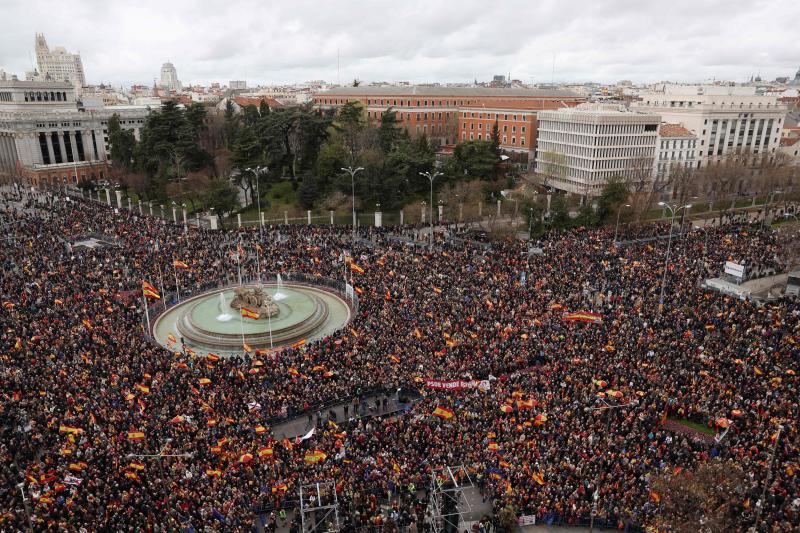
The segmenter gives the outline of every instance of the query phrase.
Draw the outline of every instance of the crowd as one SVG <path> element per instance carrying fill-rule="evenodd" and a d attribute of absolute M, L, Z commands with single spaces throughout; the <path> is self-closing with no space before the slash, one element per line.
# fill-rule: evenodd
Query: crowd
<path fill-rule="evenodd" d="M 440 237 L 432 250 L 395 240 L 389 230 L 362 229 L 355 241 L 350 229 L 328 226 L 280 226 L 239 231 L 189 230 L 149 217 L 59 198 L 40 207 L 29 195 L 4 190 L 1 199 L 5 246 L 0 247 L 0 292 L 0 528 L 73 531 L 251 530 L 259 510 L 295 500 L 299 484 L 320 480 L 335 481 L 345 531 L 396 531 L 426 522 L 424 491 L 445 466 L 461 465 L 477 479 L 496 511 L 511 503 L 517 512 L 550 522 L 575 523 L 589 516 L 595 492 L 598 520 L 618 525 L 658 523 L 660 497 L 650 489 L 651 477 L 669 469 L 690 469 L 714 456 L 735 458 L 749 475 L 745 491 L 749 510 L 763 504 L 761 531 L 797 531 L 800 526 L 799 402 L 800 304 L 786 301 L 761 306 L 704 290 L 700 281 L 719 272 L 725 260 L 785 268 L 776 235 L 738 223 L 688 231 L 673 240 L 663 310 L 658 307 L 666 249 L 664 241 L 613 246 L 613 227 L 548 234 L 537 242 L 545 254 L 529 256 L 526 245 L 512 240 L 486 245 Z M 183 295 L 207 283 L 265 271 L 340 279 L 346 275 L 359 294 L 359 308 L 350 326 L 327 338 L 268 358 L 251 354 L 221 360 L 156 345 L 143 334 L 141 281 L 157 285 L 164 298 L 175 291 L 175 259 L 190 267 L 176 272 Z M 376 386 L 388 390 L 419 390 L 423 397 L 406 416 L 359 420 L 347 427 L 332 423 L 304 442 L 275 438 L 265 422 L 286 413 L 303 413 L 336 399 L 353 398 Z M 716 444 L 663 428 L 665 417 L 686 419 L 726 433 Z M 424 380 L 489 380 L 490 389 L 442 390 L 427 388 Z M 105 235 L 118 245 L 78 250 L 68 244 L 86 232 Z M 565 314 L 585 311 L 590 321 L 564 320 Z M 742 515 L 741 531 L 751 525 L 753 512 Z M 767 468 L 779 424 L 774 466 Z M 246 251 L 241 265 L 234 257 L 237 247 Z M 758 502 L 766 481 L 766 500 Z"/>

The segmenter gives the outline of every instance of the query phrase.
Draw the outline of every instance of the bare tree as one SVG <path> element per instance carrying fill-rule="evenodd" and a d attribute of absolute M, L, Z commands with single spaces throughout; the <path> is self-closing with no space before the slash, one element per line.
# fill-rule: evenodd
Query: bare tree
<path fill-rule="evenodd" d="M 681 533 L 737 531 L 741 529 L 742 517 L 750 503 L 745 500 L 747 489 L 747 477 L 740 465 L 732 460 L 722 460 L 716 459 L 700 465 L 695 471 L 670 471 L 654 478 L 651 482 L 651 498 L 659 505 L 660 511 L 658 518 L 661 526 L 669 527 L 670 531 Z"/>

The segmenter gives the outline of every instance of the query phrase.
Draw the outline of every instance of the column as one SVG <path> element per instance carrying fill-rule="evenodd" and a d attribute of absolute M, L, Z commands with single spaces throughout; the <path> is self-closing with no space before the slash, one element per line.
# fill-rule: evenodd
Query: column
<path fill-rule="evenodd" d="M 374 212 L 375 221 L 374 223 L 376 228 L 378 228 L 382 227 L 382 212 L 378 211 Z"/>
<path fill-rule="evenodd" d="M 105 189 L 106 201 L 109 206 L 111 206 L 111 202 L 110 189 Z M 99 195 L 99 192 L 98 193 Z"/>
<path fill-rule="evenodd" d="M 138 200 L 138 206 L 139 214 L 142 215 L 143 215 L 143 211 L 142 204 L 141 200 Z"/>
<path fill-rule="evenodd" d="M 113 191 L 115 192 L 117 207 L 121 209 L 122 207 L 122 191 L 118 190 Z"/>
<path fill-rule="evenodd" d="M 404 212 L 402 209 L 400 212 L 400 224 L 401 226 L 404 225 Z"/>
<path fill-rule="evenodd" d="M 59 142 L 60 149 L 62 156 L 62 163 L 68 163 L 68 161 L 66 149 L 63 136 L 69 132 L 58 131 L 57 135 Z"/>
<path fill-rule="evenodd" d="M 308 210 L 307 213 L 307 224 L 310 225 L 311 225 L 311 210 Z"/>
<path fill-rule="evenodd" d="M 333 225 L 334 223 L 334 211 L 329 211 L 330 217 L 330 224 Z"/>
<path fill-rule="evenodd" d="M 78 156 L 77 143 L 77 132 L 73 132 L 67 131 L 66 134 L 71 136 L 70 138 L 71 142 L 70 142 L 73 159 L 74 162 L 79 162 L 80 160 Z"/>
<path fill-rule="evenodd" d="M 50 164 L 54 164 L 55 162 L 55 157 L 52 142 L 52 137 L 50 133 L 45 133 L 47 147 L 49 156 Z"/>

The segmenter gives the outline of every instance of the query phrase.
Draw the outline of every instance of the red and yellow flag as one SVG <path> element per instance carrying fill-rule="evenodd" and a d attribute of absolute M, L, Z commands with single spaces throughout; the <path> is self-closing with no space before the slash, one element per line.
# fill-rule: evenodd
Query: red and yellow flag
<path fill-rule="evenodd" d="M 145 436 L 146 435 L 142 432 L 138 431 L 128 431 L 127 434 L 127 439 L 133 441 L 135 441 L 144 440 Z"/>
<path fill-rule="evenodd" d="M 189 269 L 189 265 L 182 261 L 176 259 L 176 260 L 173 261 L 173 267 L 177 269 Z"/>
<path fill-rule="evenodd" d="M 584 312 L 576 312 L 570 313 L 563 315 L 562 319 L 565 321 L 577 321 L 589 323 L 594 323 L 598 324 L 603 322 L 602 315 L 595 313 L 582 311 Z"/>
<path fill-rule="evenodd" d="M 310 451 L 306 453 L 304 457 L 304 461 L 309 464 L 313 464 L 318 462 L 323 461 L 327 458 L 327 455 L 323 452 L 319 450 L 313 450 L 315 451 Z"/>
<path fill-rule="evenodd" d="M 298 348 L 306 344 L 306 339 L 302 339 L 290 344 L 291 348 Z"/>
<path fill-rule="evenodd" d="M 60 425 L 59 430 L 59 432 L 63 433 L 74 434 L 79 434 L 83 433 L 84 430 L 81 428 L 64 425 Z"/>
<path fill-rule="evenodd" d="M 532 479 L 538 484 L 540 485 L 544 485 L 545 481 L 542 473 L 540 472 L 535 472 L 531 474 Z"/>
<path fill-rule="evenodd" d="M 259 319 L 259 314 L 245 307 L 241 307 L 241 313 L 242 317 L 253 319 Z"/>
<path fill-rule="evenodd" d="M 137 470 L 142 471 L 145 469 L 145 465 L 143 463 L 137 462 L 131 462 L 129 465 L 130 468 Z"/>
<path fill-rule="evenodd" d="M 272 457 L 273 455 L 273 448 L 269 447 L 263 447 L 258 449 L 258 453 L 259 457 Z"/>
<path fill-rule="evenodd" d="M 452 410 L 439 406 L 432 412 L 433 416 L 436 416 L 446 420 L 450 419 L 454 416 L 454 412 Z"/>
<path fill-rule="evenodd" d="M 360 274 L 362 274 L 366 271 L 364 269 L 353 261 L 351 261 L 349 265 L 351 271 L 356 272 Z"/>
<path fill-rule="evenodd" d="M 253 348 L 245 342 L 244 344 L 243 342 L 243 350 L 248 353 L 251 353 L 253 350 Z"/>
<path fill-rule="evenodd" d="M 221 477 L 222 473 L 222 471 L 217 469 L 206 469 L 206 475 L 210 477 Z"/>
<path fill-rule="evenodd" d="M 161 298 L 159 293 L 157 289 L 153 285 L 146 281 L 142 281 L 142 289 L 146 297 L 158 300 Z"/>

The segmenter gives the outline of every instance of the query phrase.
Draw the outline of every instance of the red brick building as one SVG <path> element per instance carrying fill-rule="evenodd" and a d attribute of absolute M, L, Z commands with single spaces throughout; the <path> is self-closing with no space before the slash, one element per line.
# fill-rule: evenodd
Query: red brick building
<path fill-rule="evenodd" d="M 314 94 L 314 105 L 321 108 L 339 107 L 350 101 L 359 101 L 364 105 L 368 120 L 379 121 L 382 113 L 390 108 L 397 112 L 398 121 L 412 136 L 425 135 L 438 144 L 451 144 L 473 140 L 489 140 L 496 121 L 498 125 L 500 145 L 505 151 L 518 153 L 520 162 L 525 164 L 535 155 L 537 131 L 537 111 L 576 105 L 586 100 L 570 91 L 550 89 L 489 88 L 483 87 L 393 86 L 367 87 L 340 87 Z"/>

